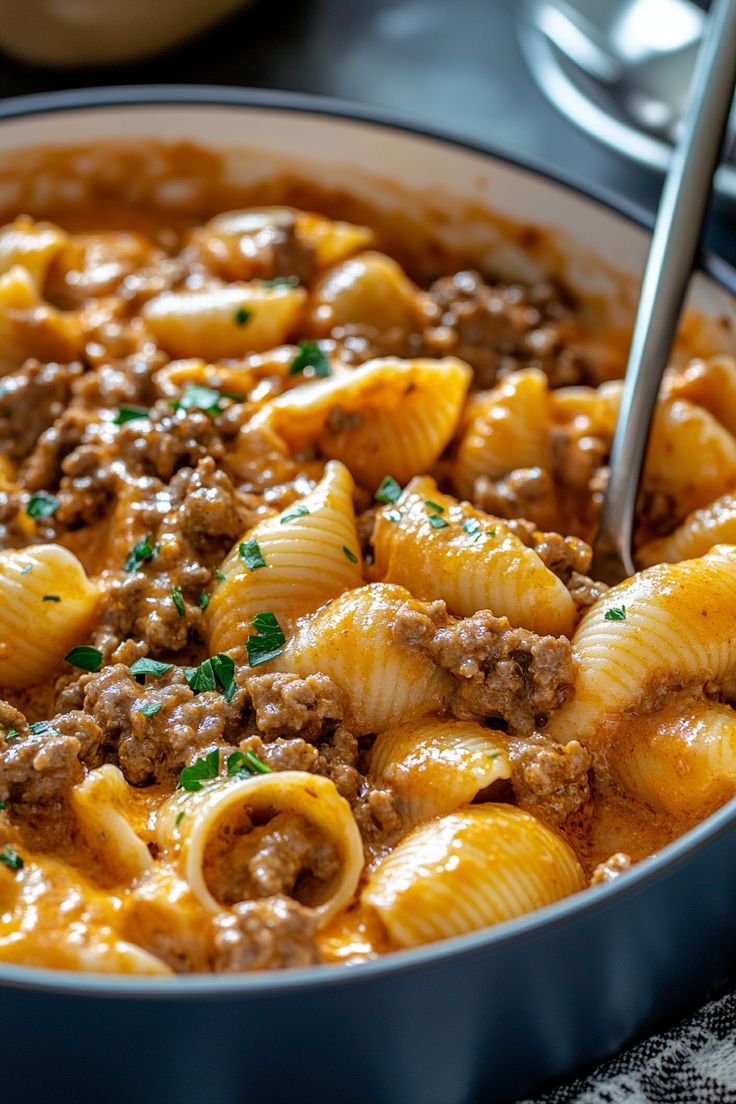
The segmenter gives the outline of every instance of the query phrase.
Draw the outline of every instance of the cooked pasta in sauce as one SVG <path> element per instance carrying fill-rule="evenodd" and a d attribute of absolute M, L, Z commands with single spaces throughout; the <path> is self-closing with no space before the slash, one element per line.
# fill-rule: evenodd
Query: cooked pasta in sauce
<path fill-rule="evenodd" d="M 159 210 L 135 221 L 88 212 L 88 224 L 17 217 L 0 234 L 0 961 L 77 970 L 130 973 L 231 972 L 358 960 L 493 925 L 620 875 L 734 795 L 736 782 L 736 360 L 717 356 L 671 369 L 658 407 L 637 518 L 638 575 L 610 591 L 590 576 L 590 548 L 620 396 L 621 346 L 595 335 L 576 296 L 556 281 L 524 285 L 437 258 L 412 265 L 410 243 L 393 257 L 379 231 L 309 211 L 275 206 L 225 210 L 186 224 Z"/>

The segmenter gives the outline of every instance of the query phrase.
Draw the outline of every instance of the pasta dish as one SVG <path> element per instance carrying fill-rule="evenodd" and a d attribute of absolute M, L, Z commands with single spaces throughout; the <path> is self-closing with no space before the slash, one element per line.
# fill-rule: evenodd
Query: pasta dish
<path fill-rule="evenodd" d="M 292 205 L 218 210 L 188 223 L 159 214 L 134 227 L 116 218 L 84 226 L 20 215 L 0 229 L 0 962 L 97 972 L 151 974 L 241 971 L 359 961 L 500 923 L 620 876 L 733 796 L 736 785 L 736 360 L 726 354 L 680 361 L 669 370 L 658 406 L 638 509 L 635 576 L 611 590 L 590 576 L 591 547 L 621 391 L 622 345 L 603 337 L 564 282 L 508 281 L 443 257 L 419 265 L 372 227 Z"/>

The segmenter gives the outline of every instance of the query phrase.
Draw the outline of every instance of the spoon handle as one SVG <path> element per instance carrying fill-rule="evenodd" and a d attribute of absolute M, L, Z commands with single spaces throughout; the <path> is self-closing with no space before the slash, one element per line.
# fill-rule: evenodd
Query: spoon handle
<path fill-rule="evenodd" d="M 632 545 L 634 511 L 651 422 L 660 384 L 673 344 L 683 300 L 688 285 L 736 83 L 736 0 L 713 0 L 695 67 L 681 138 L 674 151 L 664 185 L 643 278 L 630 349 L 620 409 L 611 451 L 610 474 L 595 540 L 592 572 L 595 577 L 614 584 L 634 573 Z"/>

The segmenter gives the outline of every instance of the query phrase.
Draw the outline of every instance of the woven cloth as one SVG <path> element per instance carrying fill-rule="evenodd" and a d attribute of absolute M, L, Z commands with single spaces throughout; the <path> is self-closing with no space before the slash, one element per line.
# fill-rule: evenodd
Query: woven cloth
<path fill-rule="evenodd" d="M 644 1041 L 618 1057 L 603 1064 L 591 1074 L 523 1104 L 736 1104 L 736 993 L 730 993 L 704 1006 L 693 1016 L 667 1032 Z"/>

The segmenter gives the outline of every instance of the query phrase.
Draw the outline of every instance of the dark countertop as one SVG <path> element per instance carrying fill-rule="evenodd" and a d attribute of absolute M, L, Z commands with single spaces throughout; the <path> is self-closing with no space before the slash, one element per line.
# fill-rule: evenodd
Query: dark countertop
<path fill-rule="evenodd" d="M 597 144 L 564 119 L 544 98 L 533 83 L 516 41 L 515 0 L 302 0 L 259 1 L 200 38 L 165 55 L 135 64 L 91 69 L 40 70 L 6 58 L 0 61 L 0 97 L 71 87 L 137 83 L 201 83 L 277 88 L 327 95 L 394 110 L 422 122 L 534 158 L 623 195 L 653 211 L 659 194 L 660 178 Z M 724 203 L 718 203 L 706 237 L 708 247 L 736 261 L 736 222 Z"/>

